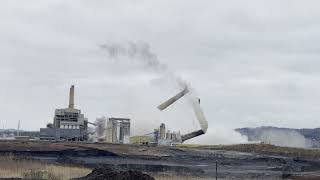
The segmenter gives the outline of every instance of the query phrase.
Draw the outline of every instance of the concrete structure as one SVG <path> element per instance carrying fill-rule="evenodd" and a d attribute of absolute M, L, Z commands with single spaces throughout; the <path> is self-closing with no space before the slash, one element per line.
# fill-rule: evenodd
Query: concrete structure
<path fill-rule="evenodd" d="M 43 140 L 57 140 L 76 141 L 83 141 L 87 140 L 87 136 L 86 131 L 85 131 L 81 129 L 70 129 L 52 128 L 40 128 L 40 139 Z"/>
<path fill-rule="evenodd" d="M 160 139 L 165 139 L 166 135 L 165 129 L 165 125 L 163 122 L 160 126 Z"/>
<path fill-rule="evenodd" d="M 75 140 L 75 141 L 79 140 L 84 141 L 82 140 L 87 140 L 87 131 L 88 121 L 81 112 L 81 110 L 77 109 L 74 108 L 74 86 L 72 85 L 70 89 L 69 96 L 69 104 L 68 108 L 60 109 L 56 109 L 54 119 L 53 128 L 48 127 L 46 128 L 41 128 L 40 131 L 40 139 L 49 140 Z"/>
<path fill-rule="evenodd" d="M 126 144 L 130 143 L 130 138 L 129 140 L 130 134 L 130 119 L 126 118 L 109 118 L 107 124 L 107 129 L 106 142 L 113 143 L 121 143 Z"/>
<path fill-rule="evenodd" d="M 74 85 L 72 85 L 69 92 L 69 109 L 74 109 Z"/>
<path fill-rule="evenodd" d="M 56 109 L 55 111 L 54 124 L 54 128 L 69 129 L 86 129 L 87 127 L 87 120 L 81 112 L 80 110 L 76 109 L 71 109 L 67 108 L 65 109 Z"/>

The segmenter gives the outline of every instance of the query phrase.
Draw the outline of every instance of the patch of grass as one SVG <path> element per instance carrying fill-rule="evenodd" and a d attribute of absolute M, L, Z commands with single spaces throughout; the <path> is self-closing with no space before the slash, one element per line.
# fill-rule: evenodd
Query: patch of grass
<path fill-rule="evenodd" d="M 55 165 L 47 164 L 37 161 L 32 160 L 32 159 L 16 157 L 10 154 L 4 156 L 0 156 L 0 178 L 21 178 L 38 179 L 61 180 L 74 178 L 81 177 L 85 176 L 91 172 L 91 169 L 86 168 L 82 167 L 76 167 L 60 165 Z"/>
<path fill-rule="evenodd" d="M 30 179 L 43 179 L 54 180 L 58 180 L 63 179 L 63 176 L 58 176 L 54 174 L 51 172 L 43 170 L 32 170 L 34 169 L 31 170 L 23 173 L 23 178 Z"/>

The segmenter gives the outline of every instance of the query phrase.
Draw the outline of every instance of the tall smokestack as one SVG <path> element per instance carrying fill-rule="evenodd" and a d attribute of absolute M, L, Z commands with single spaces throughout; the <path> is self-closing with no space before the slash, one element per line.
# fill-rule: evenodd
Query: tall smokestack
<path fill-rule="evenodd" d="M 72 85 L 70 89 L 69 100 L 69 107 L 70 109 L 74 109 L 74 85 Z"/>

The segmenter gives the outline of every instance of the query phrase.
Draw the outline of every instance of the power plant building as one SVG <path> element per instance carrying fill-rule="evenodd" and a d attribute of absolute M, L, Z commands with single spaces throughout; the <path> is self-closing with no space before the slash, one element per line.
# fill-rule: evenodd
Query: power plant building
<path fill-rule="evenodd" d="M 87 133 L 88 121 L 81 112 L 81 110 L 77 109 L 74 108 L 74 86 L 72 85 L 70 89 L 69 100 L 69 106 L 68 108 L 60 109 L 56 109 L 54 118 L 53 127 L 41 128 L 40 131 L 40 139 L 45 140 L 63 140 L 82 141 L 87 140 Z"/>
<path fill-rule="evenodd" d="M 163 122 L 160 126 L 160 129 L 155 129 L 154 132 L 154 141 L 152 142 L 151 143 L 159 145 L 170 145 L 181 144 L 181 137 L 180 132 L 176 132 L 166 131 L 166 128 L 164 123 Z"/>
<path fill-rule="evenodd" d="M 108 118 L 107 123 L 107 128 L 106 132 L 107 132 L 106 138 L 106 142 L 112 143 L 116 143 L 129 144 L 130 142 L 130 138 L 129 140 L 130 134 L 130 119 L 126 118 Z"/>
<path fill-rule="evenodd" d="M 178 132 L 166 131 L 166 127 L 164 123 L 162 123 L 158 129 L 154 129 L 153 133 L 151 133 L 141 136 L 134 136 L 130 138 L 131 143 L 135 144 L 139 144 L 158 145 L 174 145 L 181 144 L 182 142 L 180 132 Z"/>

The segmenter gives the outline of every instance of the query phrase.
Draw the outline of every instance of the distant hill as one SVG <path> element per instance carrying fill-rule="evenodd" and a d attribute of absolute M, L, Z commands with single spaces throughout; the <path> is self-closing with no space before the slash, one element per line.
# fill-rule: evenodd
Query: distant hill
<path fill-rule="evenodd" d="M 316 147 L 320 147 L 320 128 L 310 129 L 298 129 L 286 128 L 282 128 L 267 126 L 261 126 L 263 127 L 251 128 L 247 128 L 249 127 L 234 129 L 242 135 L 247 137 L 249 141 L 259 141 L 263 142 L 282 146 L 299 147 L 306 147 L 310 148 L 311 147 L 315 148 Z"/>
<path fill-rule="evenodd" d="M 14 129 L 0 129 L 0 132 L 16 132 L 18 130 Z M 22 131 L 22 130 L 21 129 L 21 131 Z"/>

